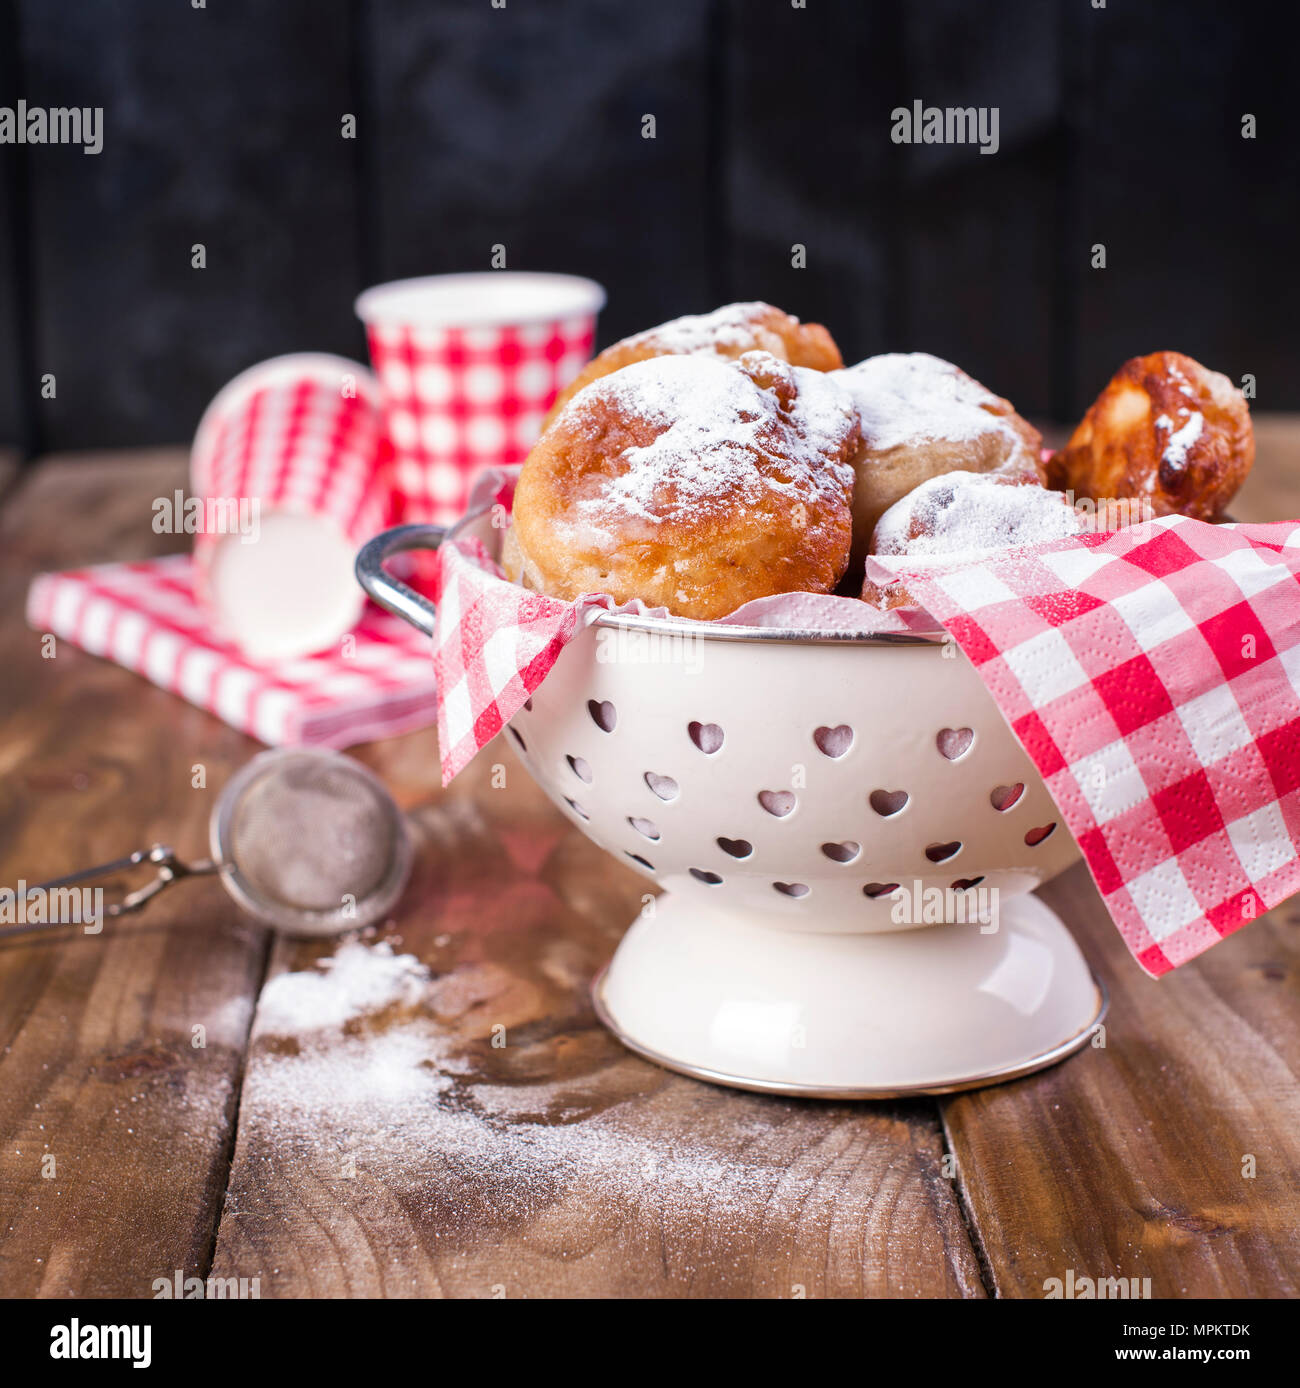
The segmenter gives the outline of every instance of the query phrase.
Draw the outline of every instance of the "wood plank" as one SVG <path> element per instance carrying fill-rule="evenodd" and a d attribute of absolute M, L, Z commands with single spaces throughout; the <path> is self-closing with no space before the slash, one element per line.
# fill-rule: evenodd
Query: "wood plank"
<path fill-rule="evenodd" d="M 710 166 L 710 73 L 706 53 L 709 6 L 697 0 L 663 0 L 652 6 L 622 6 L 615 14 L 604 0 L 570 0 L 561 19 L 552 9 L 530 5 L 420 6 L 401 0 L 377 0 L 362 11 L 367 92 L 376 141 L 366 213 L 376 230 L 379 277 L 490 269 L 493 245 L 505 245 L 508 269 L 571 272 L 598 279 L 613 291 L 598 332 L 603 343 L 680 314 L 710 309 L 716 304 L 710 267 L 721 253 L 708 216 L 716 173 Z M 642 138 L 643 116 L 655 116 L 655 138 Z"/>
<path fill-rule="evenodd" d="M 1231 504 L 1232 516 L 1242 521 L 1261 522 L 1300 518 L 1300 413 L 1251 412 L 1256 442 L 1256 464 L 1241 491 Z"/>
<path fill-rule="evenodd" d="M 33 104 L 103 107 L 103 149 L 93 156 L 69 147 L 27 147 L 33 235 L 34 374 L 54 373 L 58 397 L 39 402 L 46 450 L 187 441 L 207 401 L 242 368 L 278 353 L 299 350 L 363 352 L 363 337 L 350 309 L 359 284 L 355 171 L 358 142 L 342 138 L 342 116 L 352 110 L 350 0 L 288 0 L 272 7 L 249 0 L 159 6 L 142 0 L 58 12 L 36 0 L 18 0 L 23 51 Z M 206 269 L 192 267 L 192 246 L 206 246 Z"/>
<path fill-rule="evenodd" d="M 644 882 L 589 843 L 559 816 L 510 756 L 505 788 L 493 788 L 489 752 L 442 794 L 418 787 L 434 768 L 433 738 L 424 734 L 373 747 L 368 757 L 411 806 L 420 839 L 419 872 L 387 935 L 428 965 L 433 977 L 412 1000 L 311 1033 L 276 1020 L 274 1004 L 285 970 L 309 968 L 319 949 L 279 943 L 259 1011 L 241 1104 L 239 1134 L 213 1275 L 259 1277 L 263 1295 L 630 1296 L 973 1296 L 983 1295 L 978 1270 L 952 1190 L 941 1171 L 942 1149 L 933 1104 L 859 1106 L 788 1102 L 740 1094 L 676 1077 L 631 1056 L 594 1021 L 586 986 L 640 906 Z M 505 1027 L 505 1047 L 491 1044 L 496 1024 Z"/>
<path fill-rule="evenodd" d="M 137 918 L 107 927 L 99 937 L 63 932 L 0 941 L 0 1275 L 6 1295 L 152 1295 L 152 1279 L 206 1268 L 228 1162 L 231 1127 L 252 1003 L 264 969 L 266 933 L 238 915 L 219 885 L 209 880 L 178 886 Z M 212 798 L 227 774 L 257 748 L 249 739 L 123 670 L 60 644 L 54 659 L 42 659 L 39 635 L 22 624 L 23 599 L 29 578 L 37 570 L 116 558 L 141 558 L 176 546 L 176 539 L 152 533 L 149 502 L 184 480 L 184 455 L 172 452 L 55 460 L 30 469 L 0 514 L 0 811 L 0 883 L 37 880 L 109 859 L 160 838 L 201 857 Z M 192 767 L 203 763 L 209 789 L 191 788 Z M 192 1027 L 206 1027 L 206 1048 L 194 1049 Z"/>
<path fill-rule="evenodd" d="M 1296 1007 L 1300 962 L 1300 908 L 1289 902 L 1157 983 L 1133 963 L 1081 864 L 1042 891 L 1043 898 L 1067 921 L 1112 994 L 1105 1049 L 1090 1049 L 1041 1076 L 945 1101 L 945 1123 L 996 1295 L 1042 1297 L 1048 1278 L 1150 1278 L 1154 1297 L 1277 1297 L 1300 1293 L 1300 1031 Z M 1254 1177 L 1243 1175 L 1248 1155 L 1257 1161 Z"/>

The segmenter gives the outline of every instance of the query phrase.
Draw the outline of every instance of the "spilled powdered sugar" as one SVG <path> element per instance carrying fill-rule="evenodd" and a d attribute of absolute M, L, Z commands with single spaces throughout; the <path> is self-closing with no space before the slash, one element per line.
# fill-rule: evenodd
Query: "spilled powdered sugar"
<path fill-rule="evenodd" d="M 621 1100 L 610 1099 L 602 1065 L 587 1075 L 514 1083 L 476 1072 L 468 1045 L 436 1020 L 444 983 L 411 955 L 395 955 L 389 946 L 348 943 L 315 970 L 276 977 L 263 992 L 255 1034 L 261 1043 L 248 1072 L 240 1120 L 251 1129 L 251 1149 L 274 1167 L 287 1162 L 327 1178 L 348 1164 L 436 1222 L 466 1218 L 481 1226 L 531 1218 L 571 1196 L 584 1207 L 652 1211 L 656 1220 L 693 1230 L 704 1210 L 736 1218 L 769 1214 L 777 1207 L 798 1210 L 808 1194 L 779 1150 L 764 1161 L 761 1147 L 771 1135 L 772 1112 L 728 1115 L 724 1148 L 655 1108 L 656 1079 L 643 1099 L 628 1085 Z M 241 1197 L 248 1208 L 255 1199 L 255 1187 Z M 803 1118 L 796 1111 L 783 1120 L 799 1126 Z"/>
<path fill-rule="evenodd" d="M 700 356 L 662 356 L 635 363 L 590 384 L 573 399 L 566 414 L 576 427 L 611 410 L 622 418 L 643 420 L 661 432 L 646 446 L 625 448 L 619 459 L 626 465 L 620 475 L 601 479 L 598 492 L 578 500 L 575 529 L 600 528 L 614 513 L 658 523 L 669 513 L 678 518 L 698 517 L 715 508 L 755 505 L 766 491 L 784 492 L 792 502 L 809 502 L 836 486 L 846 490 L 851 484 L 851 468 L 836 458 L 851 427 L 852 403 L 822 372 L 789 366 L 765 353 L 747 353 L 740 362 L 791 384 L 797 393 L 788 412 L 779 408 L 775 392 L 758 385 L 736 362 Z M 770 466 L 775 448 L 782 457 Z"/>
<path fill-rule="evenodd" d="M 259 1002 L 254 1036 L 266 1033 L 293 1035 L 340 1027 L 353 1018 L 399 1003 L 412 1007 L 422 997 L 430 975 L 413 955 L 395 955 L 390 945 L 382 942 L 371 948 L 351 940 L 342 944 L 333 957 L 322 960 L 315 971 L 283 974 L 271 980 L 263 990 Z"/>
<path fill-rule="evenodd" d="M 871 449 L 882 451 L 922 440 L 966 441 L 990 432 L 1015 433 L 1003 417 L 989 411 L 1001 404 L 996 396 L 952 364 L 925 353 L 895 353 L 871 357 L 854 366 L 830 374 L 850 392 L 858 409 L 865 441 Z"/>
<path fill-rule="evenodd" d="M 1086 519 L 1059 493 L 1030 485 L 1016 485 L 971 472 L 954 471 L 924 482 L 883 514 L 875 531 L 874 552 L 883 555 L 949 555 L 967 551 L 1008 548 L 1077 535 L 1089 528 Z M 913 536 L 914 526 L 922 532 Z"/>

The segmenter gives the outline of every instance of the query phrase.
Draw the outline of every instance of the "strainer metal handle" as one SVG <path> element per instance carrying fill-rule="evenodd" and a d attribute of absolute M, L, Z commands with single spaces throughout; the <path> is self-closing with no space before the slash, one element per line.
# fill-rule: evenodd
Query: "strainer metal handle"
<path fill-rule="evenodd" d="M 24 889 L 24 895 L 29 898 L 102 878 L 112 878 L 146 863 L 157 868 L 157 874 L 140 887 L 126 893 L 120 900 L 107 904 L 103 909 L 102 918 L 113 918 L 139 910 L 158 893 L 174 882 L 193 876 L 209 875 L 222 870 L 219 862 L 207 859 L 184 863 L 168 845 L 156 844 L 123 857 Z M 83 922 L 47 920 L 20 924 L 0 930 L 0 938 L 32 933 L 48 926 Z"/>
<path fill-rule="evenodd" d="M 384 562 L 398 553 L 421 549 L 437 550 L 447 532 L 447 527 L 431 524 L 407 524 L 384 531 L 367 542 L 358 553 L 355 563 L 356 577 L 367 594 L 383 608 L 404 620 L 429 637 L 434 634 L 435 604 L 383 569 Z"/>

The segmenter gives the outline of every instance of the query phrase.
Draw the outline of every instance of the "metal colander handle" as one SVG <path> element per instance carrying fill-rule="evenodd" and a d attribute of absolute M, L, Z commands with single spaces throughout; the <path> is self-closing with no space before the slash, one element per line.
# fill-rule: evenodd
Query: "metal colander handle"
<path fill-rule="evenodd" d="M 355 575 L 366 593 L 383 608 L 404 620 L 428 636 L 434 635 L 435 605 L 383 568 L 385 561 L 398 553 L 421 549 L 437 550 L 447 532 L 447 527 L 431 524 L 409 524 L 388 529 L 368 541 L 358 553 L 355 563 Z"/>

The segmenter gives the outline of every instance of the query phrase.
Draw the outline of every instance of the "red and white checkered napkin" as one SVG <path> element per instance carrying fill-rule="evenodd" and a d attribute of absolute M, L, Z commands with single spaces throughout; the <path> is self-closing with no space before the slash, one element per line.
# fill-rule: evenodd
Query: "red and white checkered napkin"
<path fill-rule="evenodd" d="M 219 638 L 193 595 L 194 564 L 189 555 L 179 555 L 145 562 L 112 564 L 37 576 L 27 596 L 27 623 L 133 671 L 270 745 L 316 745 L 339 748 L 428 725 L 434 718 L 434 689 L 426 638 L 400 620 L 368 605 L 357 627 L 327 654 L 261 664 L 247 660 L 234 645 Z"/>
<path fill-rule="evenodd" d="M 611 597 L 589 596 L 573 603 L 537 594 L 504 580 L 501 571 L 478 541 L 468 538 L 439 547 L 434 582 L 436 609 L 433 661 L 437 690 L 437 721 L 443 785 L 447 785 L 504 726 L 549 673 L 564 646 L 577 633 L 586 613 L 596 610 L 646 611 L 640 602 L 617 606 Z"/>
<path fill-rule="evenodd" d="M 877 581 L 900 576 L 913 596 L 944 624 L 978 671 L 1041 774 L 1082 851 L 1115 923 L 1140 964 L 1155 976 L 1171 970 L 1300 889 L 1300 522 L 1229 526 L 1172 516 L 1120 530 L 945 562 L 897 558 L 869 560 L 868 570 Z"/>

